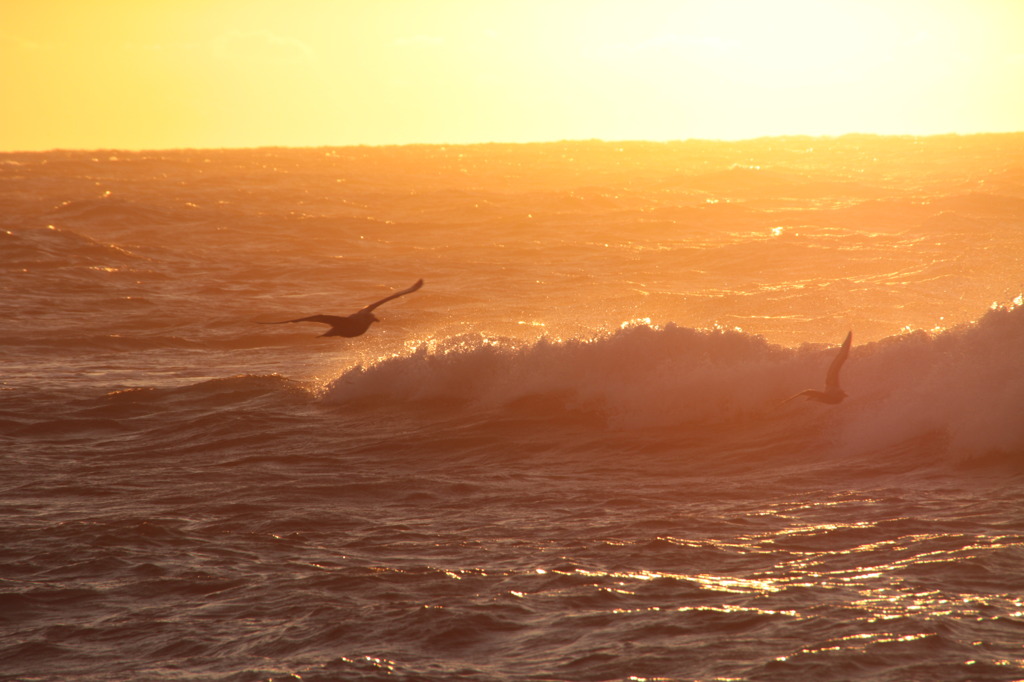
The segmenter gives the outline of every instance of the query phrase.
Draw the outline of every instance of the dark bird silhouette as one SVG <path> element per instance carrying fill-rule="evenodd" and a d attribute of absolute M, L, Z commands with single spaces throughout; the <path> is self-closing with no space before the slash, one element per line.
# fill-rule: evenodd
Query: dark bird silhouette
<path fill-rule="evenodd" d="M 838 404 L 848 395 L 839 386 L 839 373 L 842 366 L 848 357 L 852 340 L 852 330 L 845 339 L 838 353 L 831 363 L 827 372 L 824 392 L 813 389 L 807 389 L 785 400 L 783 404 L 805 395 L 807 399 L 829 404 Z"/>
<path fill-rule="evenodd" d="M 280 324 L 300 322 L 316 322 L 330 325 L 330 330 L 319 336 L 326 337 L 337 336 L 350 338 L 359 336 L 365 333 L 373 322 L 380 321 L 372 312 L 379 306 L 398 297 L 414 292 L 421 288 L 424 280 L 420 279 L 410 287 L 390 295 L 365 307 L 353 314 L 346 316 L 337 316 L 320 314 L 302 318 L 277 322 L 260 322 L 264 324 Z"/>

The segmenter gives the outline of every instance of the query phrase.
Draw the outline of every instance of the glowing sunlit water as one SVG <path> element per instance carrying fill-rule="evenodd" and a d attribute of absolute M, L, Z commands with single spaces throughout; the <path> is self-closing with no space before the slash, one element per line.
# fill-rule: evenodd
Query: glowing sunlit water
<path fill-rule="evenodd" d="M 12 154 L 0 156 L 0 265 L 3 365 L 0 416 L 4 524 L 0 530 L 0 662 L 10 679 L 205 680 L 1019 679 L 1023 676 L 1022 633 L 1024 326 L 1019 233 L 1024 219 L 1024 137 L 776 139 L 744 143 L 602 144 L 354 149 Z M 318 323 L 265 326 L 256 322 L 352 312 L 422 277 L 425 287 L 377 309 L 381 321 L 357 339 L 323 339 Z M 838 405 L 782 400 L 806 388 L 820 388 L 837 345 L 851 329 L 854 345 L 840 377 L 849 397 Z"/>

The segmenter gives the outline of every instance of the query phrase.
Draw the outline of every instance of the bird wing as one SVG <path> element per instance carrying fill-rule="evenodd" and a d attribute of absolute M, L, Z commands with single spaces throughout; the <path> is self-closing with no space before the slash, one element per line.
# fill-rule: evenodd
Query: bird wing
<path fill-rule="evenodd" d="M 328 315 L 314 315 L 309 317 L 273 322 L 260 322 L 263 324 L 279 324 L 299 322 L 315 322 L 327 324 L 333 326 L 346 318 L 343 317 Z"/>
<path fill-rule="evenodd" d="M 808 394 L 814 390 L 812 389 L 807 389 L 800 392 L 782 401 L 780 404 L 786 404 L 793 400 L 794 400 L 800 397 Z"/>
<path fill-rule="evenodd" d="M 838 353 L 832 362 L 828 370 L 826 378 L 826 388 L 839 388 L 839 373 L 842 366 L 849 354 L 852 338 L 852 330 L 845 339 Z"/>
<path fill-rule="evenodd" d="M 408 288 L 395 293 L 365 307 L 356 313 L 357 315 L 370 313 L 376 308 L 384 303 L 399 297 L 416 291 L 421 288 L 424 282 L 423 279 L 419 279 L 418 281 Z"/>

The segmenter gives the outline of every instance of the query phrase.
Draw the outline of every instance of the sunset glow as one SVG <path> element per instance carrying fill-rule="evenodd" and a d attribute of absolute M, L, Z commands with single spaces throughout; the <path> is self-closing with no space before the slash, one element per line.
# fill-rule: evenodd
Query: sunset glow
<path fill-rule="evenodd" d="M 1019 130 L 1024 115 L 1024 4 L 1008 0 L 946 1 L 649 1 L 624 2 L 573 0 L 504 2 L 384 0 L 377 2 L 246 0 L 155 2 L 44 0 L 7 7 L 0 31 L 0 88 L 6 102 L 0 114 L 0 149 L 297 146 L 597 139 L 734 139 L 783 134 L 831 135 L 852 132 L 903 134 L 964 133 Z"/>

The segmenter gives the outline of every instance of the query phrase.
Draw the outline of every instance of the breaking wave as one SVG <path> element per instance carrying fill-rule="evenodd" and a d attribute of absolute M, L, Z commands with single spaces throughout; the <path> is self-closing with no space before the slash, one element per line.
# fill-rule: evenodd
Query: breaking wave
<path fill-rule="evenodd" d="M 975 323 L 933 332 L 916 331 L 861 345 L 856 342 L 841 379 L 850 397 L 838 407 L 797 400 L 784 405 L 783 400 L 807 387 L 819 387 L 836 348 L 811 344 L 789 349 L 738 330 L 698 330 L 670 324 L 662 328 L 636 323 L 605 335 L 587 339 L 522 342 L 475 335 L 423 342 L 409 352 L 350 369 L 326 386 L 324 401 L 337 404 L 434 406 L 442 404 L 489 412 L 537 406 L 553 419 L 566 414 L 583 414 L 601 419 L 609 429 L 632 431 L 706 428 L 720 434 L 723 427 L 742 429 L 765 421 L 784 420 L 791 427 L 805 429 L 828 425 L 830 448 L 845 454 L 882 450 L 925 439 L 932 449 L 940 442 L 944 451 L 970 456 L 1024 450 L 1024 421 L 1019 418 L 1024 398 L 1024 307 L 995 307 Z"/>

